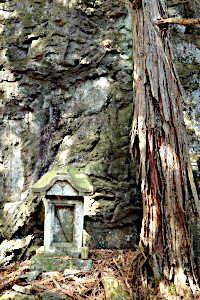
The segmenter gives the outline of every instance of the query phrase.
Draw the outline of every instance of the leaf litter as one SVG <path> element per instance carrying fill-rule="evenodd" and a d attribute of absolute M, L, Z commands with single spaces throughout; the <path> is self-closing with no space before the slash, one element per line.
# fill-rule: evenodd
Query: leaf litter
<path fill-rule="evenodd" d="M 45 277 L 44 274 L 40 274 L 37 279 L 27 282 L 23 276 L 29 272 L 30 272 L 30 260 L 21 261 L 8 266 L 0 268 L 0 295 L 10 291 L 17 290 L 23 293 L 23 289 L 25 290 L 24 294 L 33 295 L 35 300 L 46 299 L 39 296 L 43 294 L 59 295 L 59 299 L 76 300 L 82 300 L 86 299 L 95 300 L 102 300 L 106 299 L 106 295 L 103 283 L 105 277 L 113 278 L 122 282 L 124 290 L 127 295 L 126 299 L 156 299 L 160 299 L 158 290 L 156 290 L 155 285 L 147 273 L 148 259 L 142 251 L 138 250 L 99 250 L 89 250 L 89 259 L 92 259 L 93 263 L 93 268 L 89 271 L 81 271 L 78 273 L 67 276 L 60 272 L 50 272 L 49 277 Z"/>

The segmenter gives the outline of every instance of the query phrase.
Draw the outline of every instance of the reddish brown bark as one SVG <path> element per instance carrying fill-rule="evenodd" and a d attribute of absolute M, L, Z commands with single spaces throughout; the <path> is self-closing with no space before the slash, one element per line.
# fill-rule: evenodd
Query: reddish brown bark
<path fill-rule="evenodd" d="M 197 194 L 188 155 L 186 135 L 182 112 L 182 91 L 172 61 L 172 54 L 167 32 L 155 25 L 155 20 L 167 18 L 165 0 L 143 0 L 142 7 L 132 9 L 133 41 L 134 81 L 133 87 L 134 99 L 134 111 L 131 135 L 131 150 L 139 159 L 139 171 L 138 178 L 140 178 L 143 197 L 143 221 L 141 235 L 141 244 L 145 253 L 149 256 L 155 278 L 160 282 L 160 288 L 166 284 L 169 285 L 172 280 L 175 284 L 178 295 L 186 293 L 189 282 L 191 291 L 195 292 L 195 286 L 190 228 L 195 228 L 197 219 L 200 211 Z"/>

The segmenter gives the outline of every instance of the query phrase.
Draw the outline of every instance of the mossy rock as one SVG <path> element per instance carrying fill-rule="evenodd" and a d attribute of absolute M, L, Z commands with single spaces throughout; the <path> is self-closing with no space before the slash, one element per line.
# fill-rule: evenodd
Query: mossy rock
<path fill-rule="evenodd" d="M 118 122 L 121 124 L 125 124 L 127 125 L 131 119 L 132 113 L 132 107 L 133 105 L 131 104 L 126 107 L 120 110 L 119 109 L 118 116 Z"/>
<path fill-rule="evenodd" d="M 31 295 L 24 294 L 18 293 L 14 291 L 7 291 L 7 292 L 0 296 L 0 300 L 34 300 L 35 298 L 35 296 Z"/>

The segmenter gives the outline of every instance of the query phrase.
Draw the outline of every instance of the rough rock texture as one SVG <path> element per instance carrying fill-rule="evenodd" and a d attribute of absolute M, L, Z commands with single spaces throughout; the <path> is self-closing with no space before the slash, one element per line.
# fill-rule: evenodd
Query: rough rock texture
<path fill-rule="evenodd" d="M 25 293 L 21 293 L 13 291 L 11 292 L 7 292 L 0 296 L 0 300 L 34 300 L 35 298 L 35 296 L 34 295 L 30 295 Z M 39 299 L 44 300 L 65 300 L 67 299 L 66 296 L 59 295 L 58 293 L 40 293 L 38 296 Z"/>
<path fill-rule="evenodd" d="M 0 4 L 0 195 L 1 199 L 0 214 L 0 229 L 1 239 L 19 236 L 34 232 L 35 243 L 42 244 L 43 216 L 44 214 L 40 199 L 31 193 L 31 186 L 44 174 L 54 167 L 74 166 L 87 174 L 95 187 L 92 201 L 88 201 L 85 219 L 85 243 L 91 247 L 108 248 L 134 247 L 137 231 L 140 226 L 141 204 L 134 178 L 134 167 L 130 161 L 129 152 L 129 135 L 132 113 L 132 45 L 131 22 L 127 7 L 123 1 L 103 0 L 2 0 Z M 197 176 L 199 164 L 199 102 L 200 88 L 199 83 L 200 45 L 198 29 L 177 26 L 171 26 L 177 70 L 187 95 L 184 105 L 188 131 L 190 135 L 190 148 Z M 171 8 L 170 15 L 198 16 L 198 0 L 175 8 Z"/>
<path fill-rule="evenodd" d="M 111 248 L 132 247 L 136 243 L 137 228 L 135 221 L 139 224 L 139 200 L 129 155 L 129 133 L 132 114 L 132 46 L 131 23 L 127 8 L 123 2 L 108 0 L 75 0 L 71 1 L 59 0 L 50 1 L 46 0 L 13 0 L 0 2 L 0 126 L 0 184 L 1 206 L 1 236 L 6 238 L 34 231 L 36 236 L 42 230 L 43 218 L 38 207 L 40 199 L 31 193 L 30 188 L 42 175 L 52 168 L 72 165 L 89 175 L 94 187 L 94 195 L 88 206 L 88 214 L 85 218 L 85 229 L 86 243 L 91 247 Z"/>
<path fill-rule="evenodd" d="M 0 265 L 9 265 L 9 264 L 17 259 L 20 260 L 23 256 L 30 244 L 33 237 L 34 236 L 30 235 L 25 238 L 21 239 L 9 240 L 11 241 L 5 240 L 3 241 L 0 246 Z"/>
<path fill-rule="evenodd" d="M 180 80 L 185 92 L 185 97 L 183 105 L 184 117 L 188 135 L 190 155 L 198 190 L 198 194 L 200 195 L 200 28 L 193 26 L 170 25 L 172 40 L 171 38 L 174 50 L 174 59 L 176 67 Z M 168 9 L 170 17 L 189 18 L 200 18 L 200 2 L 195 0 L 193 1 L 189 1 L 183 5 L 173 6 Z M 171 0 L 167 2 L 170 4 L 177 1 Z"/>

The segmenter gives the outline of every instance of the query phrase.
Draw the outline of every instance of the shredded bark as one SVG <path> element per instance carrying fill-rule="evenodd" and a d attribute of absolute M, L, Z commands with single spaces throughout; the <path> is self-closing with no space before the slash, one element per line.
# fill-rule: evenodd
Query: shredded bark
<path fill-rule="evenodd" d="M 148 257 L 155 280 L 162 288 L 163 296 L 173 282 L 180 296 L 184 295 L 195 294 L 198 287 L 194 270 L 192 234 L 195 240 L 199 238 L 197 230 L 200 213 L 200 208 L 196 188 L 194 183 L 187 145 L 187 138 L 182 111 L 182 103 L 183 95 L 181 86 L 173 64 L 173 59 L 168 32 L 155 26 L 155 19 L 165 20 L 167 16 L 167 10 L 165 1 L 157 0 L 144 0 L 141 9 L 132 9 L 133 43 L 134 80 L 133 87 L 134 110 L 131 135 L 131 154 L 137 158 L 139 167 L 138 178 L 143 196 L 143 219 L 140 246 Z"/>

